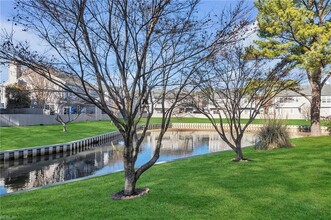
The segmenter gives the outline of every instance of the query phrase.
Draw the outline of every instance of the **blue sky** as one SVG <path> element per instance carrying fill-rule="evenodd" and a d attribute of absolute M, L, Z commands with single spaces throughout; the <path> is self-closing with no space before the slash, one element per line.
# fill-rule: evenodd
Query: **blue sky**
<path fill-rule="evenodd" d="M 13 0 L 0 0 L 0 32 L 2 32 L 4 28 L 8 27 L 9 22 L 8 24 L 7 20 L 10 16 L 11 12 L 13 8 Z M 6 67 L 0 65 L 0 83 L 7 79 L 7 71 Z"/>
<path fill-rule="evenodd" d="M 5 30 L 10 31 L 12 27 L 12 23 L 7 21 L 7 20 L 11 18 L 14 13 L 14 0 L 0 0 L 0 33 L 1 33 Z M 207 12 L 210 11 L 216 12 L 221 10 L 222 8 L 227 7 L 231 7 L 231 5 L 235 5 L 239 0 L 202 0 L 201 3 L 201 9 Z M 22 32 L 21 29 L 23 28 L 16 28 L 15 31 L 15 38 L 18 40 L 26 40 L 30 43 L 32 47 L 41 47 L 35 40 L 35 36 L 26 32 Z M 0 83 L 4 81 L 8 78 L 7 73 L 7 67 L 3 66 L 0 65 Z M 246 0 L 246 3 L 252 6 L 253 6 L 253 4 L 254 0 Z"/>

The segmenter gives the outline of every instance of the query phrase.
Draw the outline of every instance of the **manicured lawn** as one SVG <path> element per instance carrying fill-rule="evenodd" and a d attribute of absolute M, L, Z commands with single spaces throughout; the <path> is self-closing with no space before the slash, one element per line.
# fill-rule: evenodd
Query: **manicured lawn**
<path fill-rule="evenodd" d="M 68 132 L 64 133 L 61 125 L 26 126 L 14 127 L 0 127 L 0 151 L 20 148 L 24 148 L 52 144 L 69 142 L 70 141 L 77 140 L 109 132 L 116 130 L 115 126 L 111 125 L 110 121 L 95 121 L 91 122 L 80 122 L 72 123 L 68 124 Z"/>
<path fill-rule="evenodd" d="M 139 182 L 139 187 L 149 187 L 151 191 L 148 195 L 133 200 L 121 201 L 114 201 L 110 199 L 110 194 L 122 189 L 123 172 L 95 178 L 3 197 L 0 198 L 0 215 L 2 219 L 145 219 L 331 219 L 331 137 L 310 138 L 294 139 L 295 148 L 269 151 L 256 151 L 251 148 L 243 150 L 247 157 L 254 160 L 246 163 L 235 163 L 230 161 L 234 156 L 233 152 L 220 153 L 187 159 L 155 166 L 144 174 Z"/>
<path fill-rule="evenodd" d="M 68 124 L 68 132 L 63 134 L 61 125 L 26 126 L 16 127 L 0 127 L 0 151 L 31 147 L 52 144 L 63 143 L 76 140 L 101 134 L 116 130 L 115 126 L 108 121 L 93 121 L 89 122 L 80 122 L 72 123 Z M 174 117 L 172 120 L 173 123 L 209 123 L 208 119 L 200 118 L 178 118 Z M 291 125 L 309 125 L 309 122 L 304 120 L 284 120 L 286 124 Z M 151 120 L 152 124 L 160 123 L 161 119 L 157 118 Z M 256 119 L 253 123 L 259 124 L 263 124 L 264 120 Z"/>

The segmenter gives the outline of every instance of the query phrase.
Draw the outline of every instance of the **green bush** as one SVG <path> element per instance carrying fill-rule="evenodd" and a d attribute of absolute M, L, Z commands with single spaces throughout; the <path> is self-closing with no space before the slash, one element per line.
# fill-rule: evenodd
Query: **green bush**
<path fill-rule="evenodd" d="M 322 123 L 322 125 L 327 127 L 327 131 L 329 132 L 329 135 L 331 135 L 331 114 L 330 116 L 322 117 L 321 116 L 322 121 L 321 125 Z"/>
<path fill-rule="evenodd" d="M 329 132 L 329 135 L 331 135 L 331 121 L 328 121 L 326 124 L 328 132 Z"/>
<path fill-rule="evenodd" d="M 258 141 L 255 145 L 255 149 L 263 150 L 267 150 L 279 148 L 291 147 L 293 146 L 290 142 L 289 140 L 290 138 L 286 125 L 283 124 L 282 121 L 273 119 L 274 120 L 268 120 L 266 124 L 260 130 L 257 135 Z"/>

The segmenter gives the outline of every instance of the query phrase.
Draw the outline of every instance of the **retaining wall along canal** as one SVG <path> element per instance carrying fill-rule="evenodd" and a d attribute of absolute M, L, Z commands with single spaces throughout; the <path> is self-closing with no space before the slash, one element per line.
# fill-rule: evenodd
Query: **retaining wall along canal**
<path fill-rule="evenodd" d="M 4 151 L 0 152 L 0 161 L 21 159 L 32 158 L 45 155 L 49 155 L 61 153 L 69 151 L 76 151 L 80 152 L 104 144 L 121 137 L 120 131 L 115 131 L 104 134 L 66 143 L 58 144 L 28 148 L 12 150 Z M 173 123 L 169 126 L 173 129 L 215 129 L 210 123 Z M 264 125 L 260 124 L 250 124 L 246 130 L 247 131 L 258 131 Z M 287 126 L 288 132 L 300 132 L 304 131 L 302 126 Z M 327 135 L 329 134 L 327 127 L 321 127 L 322 134 Z M 158 129 L 160 128 L 160 125 L 149 125 L 149 130 Z M 224 125 L 224 129 L 227 130 L 229 129 L 229 125 Z M 142 129 L 145 127 L 141 126 L 137 129 Z"/>
<path fill-rule="evenodd" d="M 104 134 L 95 136 L 79 140 L 66 143 L 49 145 L 45 146 L 39 146 L 35 147 L 4 151 L 0 152 L 0 162 L 6 160 L 10 160 L 23 159 L 40 156 L 61 153 L 68 151 L 83 151 L 104 144 L 121 137 L 120 131 L 111 132 Z M 149 125 L 149 130 L 155 129 L 159 129 L 161 125 Z M 144 129 L 144 126 L 138 126 L 138 130 Z"/>
<path fill-rule="evenodd" d="M 213 125 L 209 123 L 172 123 L 172 128 L 177 129 L 214 129 Z M 286 125 L 287 129 L 290 132 L 310 132 L 310 127 L 308 126 Z M 261 124 L 251 124 L 247 127 L 246 131 L 250 131 L 255 132 L 253 131 L 258 131 L 265 125 Z M 328 128 L 325 126 L 321 126 L 321 131 L 322 135 L 328 135 L 329 133 Z M 229 130 L 229 126 L 228 124 L 224 124 L 223 126 L 225 130 Z M 244 127 L 244 125 L 241 126 Z"/>

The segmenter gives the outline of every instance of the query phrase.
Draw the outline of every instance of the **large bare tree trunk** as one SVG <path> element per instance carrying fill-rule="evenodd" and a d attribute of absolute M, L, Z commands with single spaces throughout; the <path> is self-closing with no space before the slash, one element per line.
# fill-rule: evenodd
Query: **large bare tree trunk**
<path fill-rule="evenodd" d="M 136 182 L 135 171 L 133 165 L 133 163 L 127 162 L 129 163 L 125 163 L 125 176 L 124 191 L 124 195 L 126 196 L 133 195 L 135 192 L 136 186 Z"/>
<path fill-rule="evenodd" d="M 125 177 L 124 184 L 124 195 L 127 196 L 132 195 L 135 193 L 136 187 L 136 182 L 135 169 L 134 167 L 135 163 L 133 153 L 133 147 L 134 149 L 133 142 L 133 137 L 130 137 L 130 132 L 128 132 L 129 134 L 123 136 L 127 136 L 124 138 L 125 142 L 125 146 L 123 154 L 124 162 L 124 173 Z"/>
<path fill-rule="evenodd" d="M 312 96 L 311 103 L 311 135 L 314 136 L 320 136 L 321 134 L 320 122 L 320 118 L 321 98 L 321 88 L 319 84 L 320 79 L 315 79 L 319 77 L 312 77 L 310 82 L 312 89 L 312 93 L 311 91 Z"/>

